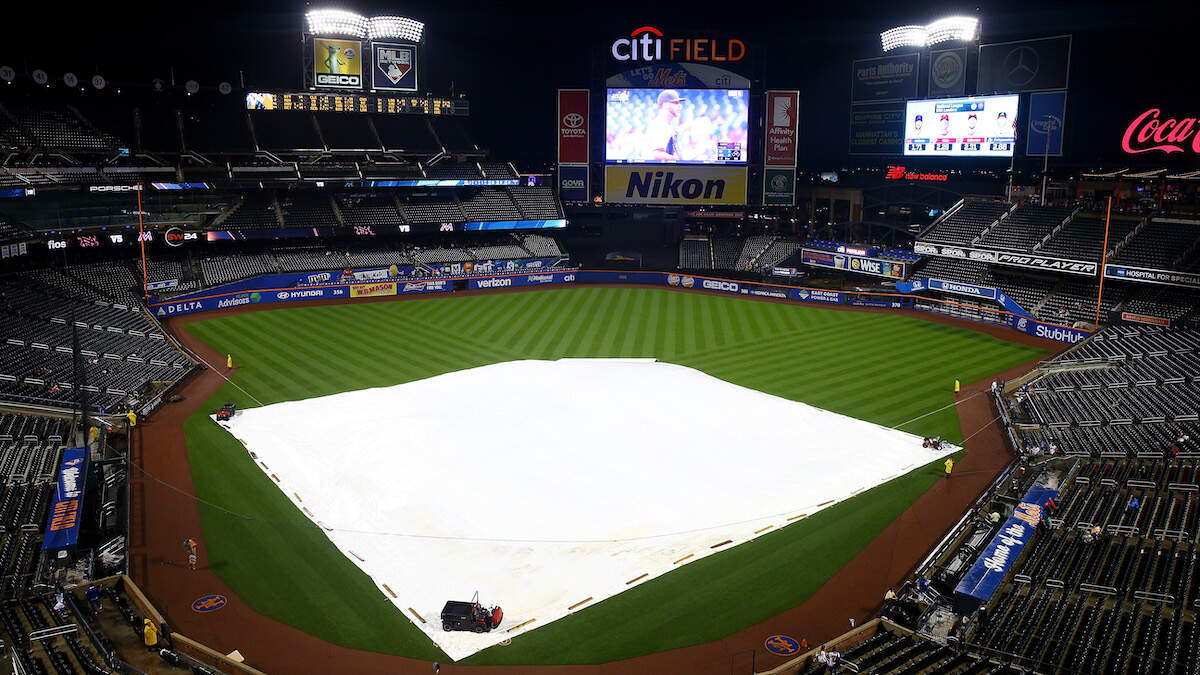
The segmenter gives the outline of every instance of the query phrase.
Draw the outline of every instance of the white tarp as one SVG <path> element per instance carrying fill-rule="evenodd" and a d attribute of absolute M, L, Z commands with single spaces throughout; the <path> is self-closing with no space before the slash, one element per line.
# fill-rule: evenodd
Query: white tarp
<path fill-rule="evenodd" d="M 370 576 L 388 599 L 455 660 L 594 604 L 694 560 L 752 539 L 758 529 L 785 526 L 791 517 L 814 512 L 949 453 L 922 449 L 921 438 L 728 383 L 691 368 L 644 359 L 567 359 L 556 361 L 515 361 L 451 373 L 416 382 L 243 410 L 225 427 L 250 450 L 288 498 L 311 514 L 335 545 Z M 483 634 L 442 631 L 439 616 L 446 600 L 469 600 L 477 590 L 483 603 L 502 605 L 506 616 L 498 630 Z"/>

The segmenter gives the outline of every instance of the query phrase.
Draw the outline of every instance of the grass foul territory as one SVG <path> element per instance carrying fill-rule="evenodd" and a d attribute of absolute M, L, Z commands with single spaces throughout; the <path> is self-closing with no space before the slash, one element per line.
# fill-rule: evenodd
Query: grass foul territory
<path fill-rule="evenodd" d="M 649 357 L 694 368 L 730 382 L 886 426 L 899 425 L 952 402 L 951 382 L 971 382 L 1042 356 L 1045 350 L 1006 342 L 978 332 L 900 315 L 849 312 L 656 289 L 583 287 L 512 293 L 270 310 L 200 321 L 184 328 L 221 353 L 234 355 L 239 367 L 232 384 L 226 384 L 184 425 L 197 496 L 215 505 L 199 504 L 211 567 L 255 610 L 338 645 L 429 660 L 445 659 L 440 650 L 385 598 L 383 591 L 338 550 L 257 467 L 241 446 L 206 416 L 226 401 L 245 407 L 294 400 L 397 384 L 506 360 L 576 357 Z M 518 638 L 509 647 L 488 649 L 467 659 L 464 664 L 592 664 L 627 658 L 719 639 L 802 603 L 942 475 L 938 461 L 754 540 L 694 561 Z M 908 433 L 962 440 L 954 406 L 904 425 Z M 500 381 L 463 395 L 464 415 L 505 391 Z M 330 448 L 330 461 L 353 448 L 353 429 L 346 429 L 346 447 Z"/>

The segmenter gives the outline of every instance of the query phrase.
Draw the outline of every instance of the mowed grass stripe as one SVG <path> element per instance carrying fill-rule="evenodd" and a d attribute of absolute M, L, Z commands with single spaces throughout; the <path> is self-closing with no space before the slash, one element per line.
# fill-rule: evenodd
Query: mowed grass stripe
<path fill-rule="evenodd" d="M 946 404 L 953 377 L 976 379 L 1043 354 L 981 334 L 894 315 L 855 313 L 657 289 L 584 287 L 519 293 L 273 310 L 192 323 L 186 328 L 240 362 L 234 381 L 264 401 L 296 400 L 334 392 L 390 385 L 492 362 L 522 358 L 645 356 L 697 368 L 737 384 L 814 404 L 834 400 L 842 414 L 896 423 Z M 600 663 L 722 638 L 802 602 L 940 476 L 935 464 L 752 542 L 681 568 L 516 639 L 511 646 L 487 650 L 467 660 L 467 664 Z M 206 417 L 225 400 L 251 405 L 247 396 L 226 384 L 185 425 L 197 494 L 212 503 L 254 518 L 249 521 L 203 505 L 204 533 L 214 571 L 259 612 L 340 645 L 432 660 L 446 657 L 261 473 L 236 441 Z M 923 420 L 925 430 L 958 427 L 952 408 Z"/>

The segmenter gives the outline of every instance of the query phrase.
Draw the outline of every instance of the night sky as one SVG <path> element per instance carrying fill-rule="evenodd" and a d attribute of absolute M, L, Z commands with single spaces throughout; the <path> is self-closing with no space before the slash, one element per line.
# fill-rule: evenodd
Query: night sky
<path fill-rule="evenodd" d="M 1200 88 L 1195 85 L 1200 52 L 1195 35 L 1200 28 L 1194 3 L 994 2 L 983 3 L 801 2 L 687 2 L 651 3 L 615 2 L 384 2 L 347 0 L 312 5 L 344 7 L 368 16 L 395 12 L 427 23 L 421 88 L 442 95 L 465 92 L 471 100 L 475 136 L 499 158 L 513 160 L 522 169 L 534 169 L 553 160 L 555 88 L 590 85 L 592 74 L 613 70 L 611 60 L 600 61 L 612 40 L 641 25 L 653 25 L 675 34 L 709 33 L 742 39 L 760 62 L 764 87 L 801 89 L 801 163 L 834 168 L 847 162 L 846 149 L 850 61 L 854 58 L 881 55 L 877 33 L 895 25 L 926 22 L 950 14 L 972 14 L 981 18 L 983 42 L 1074 33 L 1067 125 L 1069 162 L 1117 165 L 1124 161 L 1118 142 L 1129 120 L 1150 106 L 1182 116 L 1200 116 Z M 224 79 L 236 85 L 241 70 L 249 87 L 297 90 L 301 84 L 299 39 L 305 2 L 250 1 L 237 4 L 205 2 L 145 4 L 90 3 L 63 7 L 38 4 L 55 14 L 53 27 L 42 13 L 6 18 L 0 60 L 21 73 L 43 67 L 55 82 L 69 69 L 84 78 L 100 72 L 111 81 L 142 85 L 173 70 L 178 83 L 192 78 L 209 87 Z M 1198 157 L 1190 154 L 1173 162 L 1195 165 Z"/>

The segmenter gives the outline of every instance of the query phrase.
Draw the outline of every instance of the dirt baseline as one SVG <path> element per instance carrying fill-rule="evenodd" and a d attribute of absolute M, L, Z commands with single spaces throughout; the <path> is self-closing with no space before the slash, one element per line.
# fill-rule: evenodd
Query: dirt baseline
<path fill-rule="evenodd" d="M 172 629 L 224 653 L 239 650 L 248 664 L 269 673 L 430 673 L 430 662 L 336 646 L 252 610 L 210 567 L 206 552 L 202 547 L 198 572 L 189 572 L 181 559 L 179 541 L 202 531 L 182 425 L 225 381 L 221 374 L 207 369 L 190 375 L 180 388 L 181 402 L 163 405 L 145 425 L 138 425 L 131 443 L 132 462 L 146 471 L 131 470 L 130 573 L 168 620 Z M 988 396 L 974 394 L 987 391 L 993 378 L 1013 379 L 1036 366 L 1034 361 L 965 386 L 957 396 L 960 422 L 968 452 L 950 479 L 937 482 L 802 605 L 714 642 L 594 666 L 442 666 L 442 673 L 594 673 L 608 675 L 674 673 L 717 674 L 746 673 L 770 669 L 788 661 L 763 649 L 765 638 L 783 633 L 816 645 L 850 629 L 850 620 L 862 624 L 880 607 L 885 590 L 903 583 L 921 559 L 1012 460 Z M 167 320 L 166 326 L 182 344 L 211 365 L 220 366 L 226 357 L 177 327 L 195 321 L 246 312 L 356 302 L 397 302 L 427 296 L 394 297 L 350 300 L 335 299 L 263 306 L 244 306 Z M 829 306 L 836 311 L 893 312 L 983 332 L 1009 341 L 1061 350 L 1063 345 L 1007 329 L 919 311 Z M 208 594 L 226 595 L 229 603 L 219 611 L 204 614 L 191 611 L 191 602 Z M 547 291 L 538 287 L 501 290 L 459 291 L 455 295 Z M 779 299 L 752 297 L 753 301 L 805 304 Z M 630 288 L 633 284 L 586 284 L 590 286 Z"/>

